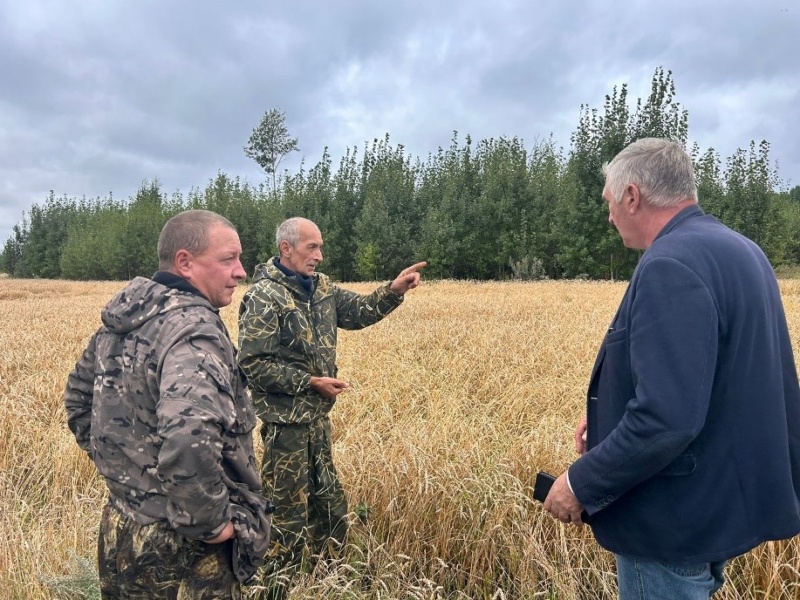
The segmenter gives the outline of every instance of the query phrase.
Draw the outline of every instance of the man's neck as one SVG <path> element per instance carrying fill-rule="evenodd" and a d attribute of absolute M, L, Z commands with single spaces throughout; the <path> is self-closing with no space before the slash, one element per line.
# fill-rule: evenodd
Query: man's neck
<path fill-rule="evenodd" d="M 691 199 L 682 201 L 682 202 L 676 205 L 665 208 L 661 208 L 649 206 L 647 209 L 650 213 L 645 232 L 645 244 L 644 249 L 649 248 L 663 229 L 679 212 L 688 207 L 697 204 L 696 200 Z"/>

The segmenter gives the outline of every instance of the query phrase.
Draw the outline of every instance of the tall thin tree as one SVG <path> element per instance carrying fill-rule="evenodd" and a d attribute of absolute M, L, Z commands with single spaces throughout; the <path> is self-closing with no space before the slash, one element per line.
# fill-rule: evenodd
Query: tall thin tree
<path fill-rule="evenodd" d="M 285 123 L 285 113 L 276 107 L 267 111 L 262 118 L 260 123 L 253 131 L 244 150 L 247 157 L 255 160 L 267 175 L 271 175 L 273 193 L 277 188 L 276 174 L 279 165 L 288 154 L 294 151 L 298 151 L 298 139 L 290 136 Z"/>

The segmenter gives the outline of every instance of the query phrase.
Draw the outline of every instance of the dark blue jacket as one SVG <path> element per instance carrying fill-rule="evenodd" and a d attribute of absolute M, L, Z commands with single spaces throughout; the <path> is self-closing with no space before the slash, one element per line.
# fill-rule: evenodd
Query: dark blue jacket
<path fill-rule="evenodd" d="M 572 489 L 590 516 L 596 540 L 609 551 L 647 559 L 688 563 L 726 560 L 769 540 L 789 538 L 800 532 L 800 392 L 791 344 L 778 285 L 769 262 L 756 244 L 726 227 L 694 205 L 681 211 L 664 227 L 640 261 L 598 355 L 587 394 L 588 451 L 568 469 Z"/>

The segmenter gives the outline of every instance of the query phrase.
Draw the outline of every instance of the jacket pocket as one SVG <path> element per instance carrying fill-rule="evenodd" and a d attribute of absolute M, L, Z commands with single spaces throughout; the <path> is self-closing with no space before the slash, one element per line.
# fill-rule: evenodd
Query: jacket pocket
<path fill-rule="evenodd" d="M 625 341 L 627 337 L 627 328 L 622 328 L 620 329 L 615 329 L 609 330 L 606 336 L 605 343 L 607 347 L 614 344 Z"/>

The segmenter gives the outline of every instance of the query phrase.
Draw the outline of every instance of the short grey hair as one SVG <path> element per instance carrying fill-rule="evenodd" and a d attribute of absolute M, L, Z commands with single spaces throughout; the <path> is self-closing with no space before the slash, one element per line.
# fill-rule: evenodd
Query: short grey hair
<path fill-rule="evenodd" d="M 621 151 L 613 160 L 603 165 L 603 172 L 606 177 L 606 187 L 617 204 L 621 201 L 625 188 L 630 184 L 636 184 L 647 203 L 655 207 L 664 208 L 674 206 L 688 199 L 697 200 L 697 191 L 695 175 L 692 160 L 680 144 L 672 140 L 657 138 L 643 138 L 634 142 Z"/>
<path fill-rule="evenodd" d="M 300 223 L 305 221 L 312 222 L 302 217 L 292 217 L 282 222 L 278 227 L 276 231 L 275 241 L 277 249 L 280 253 L 280 245 L 282 241 L 287 241 L 293 249 L 295 248 L 300 239 Z"/>
<path fill-rule="evenodd" d="M 176 253 L 181 250 L 185 250 L 194 255 L 200 254 L 209 246 L 209 231 L 214 227 L 220 225 L 236 230 L 234 226 L 228 219 L 216 213 L 206 210 L 188 210 L 177 214 L 168 220 L 162 229 L 158 241 L 157 249 L 159 260 L 159 270 L 168 270 L 172 267 Z"/>

